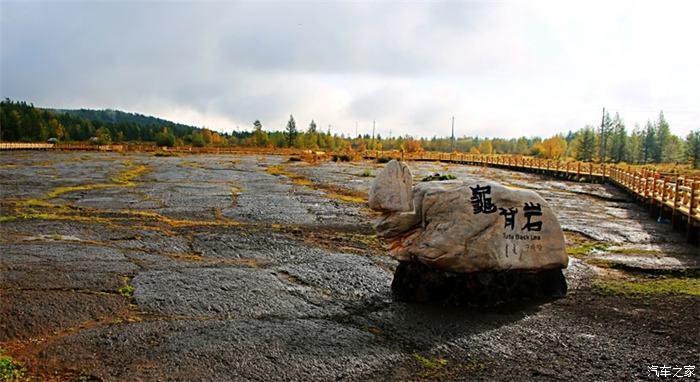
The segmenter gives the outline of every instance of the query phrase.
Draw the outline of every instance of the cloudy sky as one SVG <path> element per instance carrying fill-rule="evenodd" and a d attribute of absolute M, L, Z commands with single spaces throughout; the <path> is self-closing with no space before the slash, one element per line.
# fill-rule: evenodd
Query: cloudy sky
<path fill-rule="evenodd" d="M 655 119 L 663 109 L 674 133 L 681 135 L 700 128 L 700 1 L 433 1 L 429 2 L 321 1 L 273 1 L 251 2 L 215 1 L 0 1 L 1 96 L 31 102 L 38 106 L 65 108 L 110 108 L 152 115 L 222 131 L 251 128 L 253 120 L 260 119 L 267 130 L 282 130 L 291 113 L 304 129 L 313 118 L 325 130 L 354 135 L 357 123 L 359 133 L 371 133 L 373 119 L 380 135 L 448 136 L 454 114 L 456 136 L 547 136 L 599 123 L 602 107 L 619 112 L 629 127 Z"/>

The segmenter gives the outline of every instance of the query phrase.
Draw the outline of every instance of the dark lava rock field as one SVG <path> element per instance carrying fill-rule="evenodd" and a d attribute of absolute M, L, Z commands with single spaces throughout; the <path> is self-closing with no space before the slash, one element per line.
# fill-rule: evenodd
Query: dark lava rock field
<path fill-rule="evenodd" d="M 212 155 L 164 156 L 107 153 L 1 152 L 0 157 L 0 355 L 19 368 L 17 380 L 84 381 L 375 381 L 656 380 L 650 366 L 700 366 L 698 248 L 686 244 L 682 235 L 649 218 L 645 209 L 613 186 L 562 181 L 535 175 L 494 169 L 432 163 L 410 163 L 416 181 L 435 172 L 454 174 L 459 179 L 487 179 L 539 192 L 555 209 L 566 235 L 571 264 L 565 272 L 570 292 L 563 298 L 546 301 L 527 301 L 487 308 L 403 303 L 392 299 L 391 282 L 397 263 L 385 253 L 386 244 L 374 235 L 371 223 L 375 215 L 366 205 L 366 192 L 380 165 L 374 163 L 288 162 L 288 157 Z"/>

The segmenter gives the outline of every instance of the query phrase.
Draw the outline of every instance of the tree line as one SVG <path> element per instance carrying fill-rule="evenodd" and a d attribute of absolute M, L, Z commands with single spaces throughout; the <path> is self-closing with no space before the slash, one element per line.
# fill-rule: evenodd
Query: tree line
<path fill-rule="evenodd" d="M 267 131 L 259 120 L 254 121 L 249 131 L 221 133 L 205 128 L 199 128 L 135 114 L 106 110 L 59 111 L 37 108 L 30 104 L 6 99 L 0 103 L 0 141 L 42 142 L 52 138 L 63 141 L 89 141 L 99 144 L 118 142 L 151 142 L 160 146 L 178 146 L 189 145 L 197 147 L 213 146 L 224 147 L 236 146 L 270 148 L 295 148 L 330 151 L 398 150 L 407 152 L 429 151 L 492 154 L 530 155 L 550 159 L 573 159 L 590 162 L 647 164 L 652 163 L 689 163 L 696 168 L 700 167 L 700 130 L 693 131 L 683 138 L 672 134 L 662 111 L 656 121 L 648 121 L 643 128 L 636 124 L 630 132 L 617 112 L 612 118 L 606 111 L 599 127 L 588 125 L 577 131 L 558 135 L 545 139 L 539 137 L 501 138 L 460 137 L 453 140 L 449 137 L 415 138 L 411 136 L 385 137 L 366 134 L 353 137 L 331 133 L 330 129 L 323 132 L 312 119 L 306 128 L 297 128 L 297 123 L 292 114 L 283 130 Z"/>

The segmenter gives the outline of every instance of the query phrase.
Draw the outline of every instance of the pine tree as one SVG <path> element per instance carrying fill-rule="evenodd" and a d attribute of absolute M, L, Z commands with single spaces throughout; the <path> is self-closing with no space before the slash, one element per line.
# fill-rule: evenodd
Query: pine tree
<path fill-rule="evenodd" d="M 291 116 L 290 114 L 290 118 L 287 124 L 286 131 L 285 136 L 286 134 L 287 143 L 288 147 L 293 147 L 297 134 L 296 124 L 292 114 Z"/>
<path fill-rule="evenodd" d="M 270 143 L 270 141 L 267 133 L 262 130 L 262 125 L 260 121 L 256 120 L 253 125 L 254 129 L 253 128 L 252 141 L 253 145 L 257 147 L 267 147 Z"/>
<path fill-rule="evenodd" d="M 643 154 L 642 158 L 644 163 L 647 163 L 655 160 L 658 151 L 657 149 L 658 145 L 655 126 L 649 121 L 647 121 L 646 128 L 644 134 L 643 151 L 642 149 Z"/>
<path fill-rule="evenodd" d="M 612 122 L 608 112 L 606 110 L 604 114 L 600 129 L 600 142 L 599 159 L 601 163 L 605 163 L 607 158 L 608 142 L 612 126 Z"/>
<path fill-rule="evenodd" d="M 686 138 L 685 147 L 685 151 L 687 159 L 693 168 L 700 168 L 700 130 L 696 131 L 691 131 Z"/>
<path fill-rule="evenodd" d="M 610 150 L 610 155 L 611 159 L 615 162 L 620 162 L 625 161 L 626 158 L 627 134 L 624 123 L 620 117 L 618 113 L 616 113 L 613 119 L 612 124 L 612 128 Z"/>
<path fill-rule="evenodd" d="M 654 154 L 654 160 L 659 163 L 666 162 L 670 162 L 671 158 L 669 157 L 668 148 L 669 141 L 671 137 L 671 134 L 668 122 L 665 120 L 664 115 L 662 110 L 659 115 L 659 119 L 656 125 L 656 136 L 657 143 Z"/>
<path fill-rule="evenodd" d="M 595 133 L 592 128 L 587 127 L 582 130 L 579 136 L 578 148 L 576 154 L 576 159 L 583 161 L 592 161 L 594 157 L 596 148 L 596 140 Z"/>
<path fill-rule="evenodd" d="M 634 163 L 638 163 L 642 162 L 643 158 L 643 150 L 644 134 L 639 125 L 635 123 L 635 126 L 628 140 L 627 151 L 627 156 L 628 160 Z"/>

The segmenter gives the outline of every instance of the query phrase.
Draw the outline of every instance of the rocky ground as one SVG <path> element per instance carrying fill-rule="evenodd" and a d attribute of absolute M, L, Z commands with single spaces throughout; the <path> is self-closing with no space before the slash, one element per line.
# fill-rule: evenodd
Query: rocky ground
<path fill-rule="evenodd" d="M 648 219 L 646 211 L 612 186 L 568 182 L 510 171 L 433 163 L 411 163 L 416 180 L 434 172 L 449 173 L 460 179 L 490 179 L 515 187 L 535 189 L 554 207 L 566 234 L 571 261 L 565 273 L 570 288 L 566 297 L 552 301 L 525 302 L 492 308 L 459 307 L 403 303 L 392 300 L 390 286 L 396 262 L 385 254 L 384 243 L 372 233 L 372 214 L 365 202 L 369 184 L 381 165 L 372 163 L 288 162 L 285 156 L 157 156 L 142 154 L 2 152 L 0 156 L 0 379 L 129 381 L 133 380 L 348 381 L 517 380 L 650 380 L 648 366 L 700 366 L 698 250 L 664 224 Z"/>

